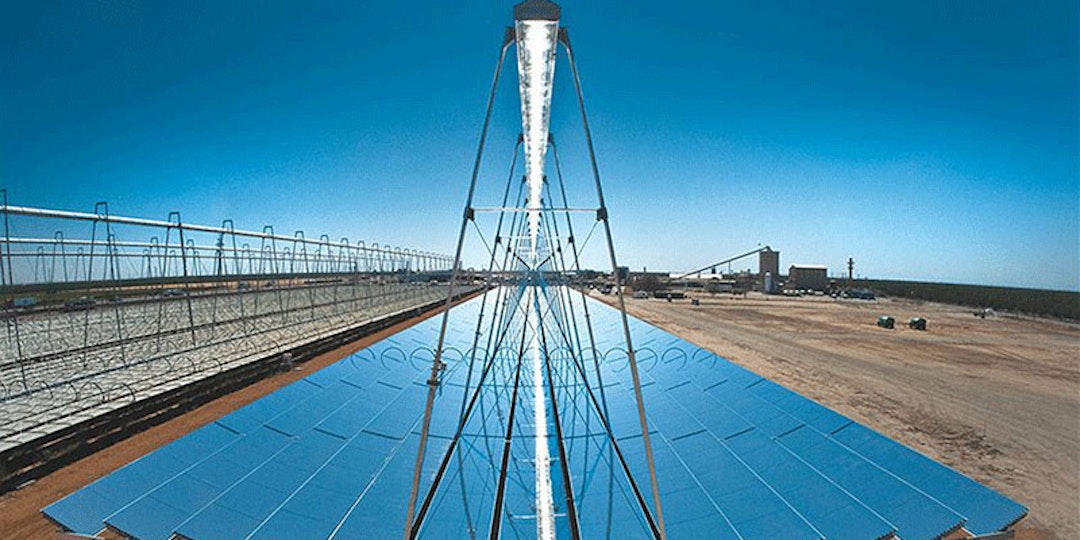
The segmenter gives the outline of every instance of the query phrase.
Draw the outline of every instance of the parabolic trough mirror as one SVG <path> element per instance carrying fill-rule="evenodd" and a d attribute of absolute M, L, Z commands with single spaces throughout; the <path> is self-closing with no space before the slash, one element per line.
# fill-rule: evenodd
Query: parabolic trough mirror
<path fill-rule="evenodd" d="M 90 535 L 109 527 L 138 539 L 335 538 L 390 538 L 402 535 L 427 386 L 428 367 L 441 322 L 432 318 L 336 363 L 161 448 L 44 509 L 46 515 L 74 532 Z M 640 364 L 668 538 L 718 538 L 861 539 L 874 538 L 933 539 L 962 527 L 979 535 L 1005 529 L 1027 512 L 1023 507 L 992 490 L 833 411 L 645 322 L 631 318 Z M 617 310 L 561 287 L 557 290 L 580 311 L 590 307 L 596 336 L 606 419 L 591 404 L 601 387 L 575 363 L 594 364 L 591 350 L 578 360 L 570 350 L 542 350 L 551 372 L 540 375 L 549 392 L 548 412 L 558 409 L 559 442 L 553 414 L 539 427 L 532 411 L 536 378 L 519 339 L 476 354 L 496 358 L 438 485 L 432 485 L 441 462 L 436 458 L 425 461 L 421 491 L 434 493 L 417 535 L 424 538 L 489 538 L 496 520 L 504 538 L 537 537 L 535 435 L 546 430 L 548 448 L 564 447 L 565 460 L 555 450 L 550 460 L 553 535 L 562 538 L 653 538 L 645 513 L 652 495 L 640 485 L 648 478 Z M 478 386 L 468 381 L 473 333 L 483 297 L 455 308 L 447 333 L 445 361 L 429 435 L 429 456 L 443 456 L 455 435 L 464 397 Z M 517 376 L 517 407 L 531 414 L 515 414 L 507 470 L 501 462 Z M 514 295 L 515 288 L 487 292 L 487 302 Z M 491 515 L 503 480 L 503 512 Z M 570 521 L 570 490 L 578 523 Z M 529 332 L 524 322 L 509 333 Z M 585 332 L 584 322 L 566 330 Z"/>

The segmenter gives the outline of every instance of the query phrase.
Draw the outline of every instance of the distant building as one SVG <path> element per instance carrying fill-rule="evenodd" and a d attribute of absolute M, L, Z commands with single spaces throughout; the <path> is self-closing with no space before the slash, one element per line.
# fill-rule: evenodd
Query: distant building
<path fill-rule="evenodd" d="M 757 277 L 758 289 L 770 294 L 775 291 L 775 285 L 779 278 L 779 265 L 780 251 L 774 251 L 770 248 L 767 248 L 759 253 L 759 272 Z"/>
<path fill-rule="evenodd" d="M 763 278 L 766 273 L 771 273 L 774 277 L 779 275 L 779 264 L 780 252 L 768 249 L 759 252 L 759 277 Z"/>
<path fill-rule="evenodd" d="M 824 291 L 828 288 L 829 282 L 827 275 L 828 268 L 823 265 L 792 265 L 789 269 L 789 273 L 785 288 L 791 290 L 805 290 Z"/>

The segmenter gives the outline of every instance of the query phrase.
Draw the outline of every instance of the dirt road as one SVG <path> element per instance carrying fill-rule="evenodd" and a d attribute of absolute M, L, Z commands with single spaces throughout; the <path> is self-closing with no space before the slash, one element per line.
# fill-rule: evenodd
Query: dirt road
<path fill-rule="evenodd" d="M 708 295 L 700 294 L 701 306 L 692 306 L 690 300 L 627 299 L 629 312 L 830 407 L 999 490 L 1032 509 L 1017 531 L 1017 539 L 1080 539 L 1080 327 L 1049 321 L 994 317 L 979 319 L 966 308 L 896 299 L 869 301 L 806 297 Z M 915 315 L 929 320 L 928 332 L 908 329 L 905 322 Z M 878 315 L 894 315 L 898 328 L 889 331 L 875 325 Z"/>

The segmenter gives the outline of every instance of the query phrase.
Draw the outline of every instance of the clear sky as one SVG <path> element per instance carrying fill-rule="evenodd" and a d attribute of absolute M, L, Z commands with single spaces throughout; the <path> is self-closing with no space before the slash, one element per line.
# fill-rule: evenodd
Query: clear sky
<path fill-rule="evenodd" d="M 782 2 L 567 2 L 561 4 L 576 52 L 621 262 L 638 269 L 687 270 L 767 243 L 782 252 L 782 264 L 827 264 L 837 274 L 850 255 L 864 276 L 1079 290 L 1080 286 L 1080 189 L 1078 185 L 1078 9 L 1075 0 L 1020 2 L 942 0 Z M 231 1 L 139 2 L 9 2 L 0 25 L 0 185 L 9 188 L 13 204 L 89 211 L 97 200 L 109 200 L 115 213 L 163 219 L 177 209 L 187 222 L 214 223 L 232 217 L 240 228 L 257 229 L 268 222 L 287 234 L 296 229 L 452 253 L 495 57 L 514 2 L 277 2 Z M 591 186 L 566 58 L 559 55 L 552 123 L 572 186 Z M 511 59 L 498 97 L 482 180 L 494 186 L 502 180 L 519 127 L 515 64 Z M 466 264 L 482 263 L 475 249 Z"/>

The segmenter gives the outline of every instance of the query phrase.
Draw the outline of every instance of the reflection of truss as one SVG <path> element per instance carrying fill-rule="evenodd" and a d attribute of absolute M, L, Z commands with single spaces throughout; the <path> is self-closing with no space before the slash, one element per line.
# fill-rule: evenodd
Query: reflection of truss
<path fill-rule="evenodd" d="M 447 368 L 444 353 L 451 303 L 447 302 L 432 366 L 405 527 L 405 538 L 420 536 L 427 523 L 444 523 L 451 516 L 466 516 L 468 534 L 498 538 L 502 530 L 518 531 L 532 520 L 537 538 L 571 537 L 611 535 L 611 521 L 633 516 L 649 537 L 665 538 L 662 508 L 634 350 L 619 286 L 620 318 L 603 322 L 621 326 L 622 343 L 605 345 L 623 352 L 628 368 L 632 400 L 606 395 L 597 340 L 584 292 L 569 288 L 567 276 L 580 270 L 581 245 L 575 241 L 573 216 L 582 209 L 571 208 L 549 124 L 557 44 L 562 43 L 574 79 L 597 196 L 597 206 L 589 211 L 603 229 L 613 274 L 618 284 L 618 268 L 576 65 L 566 29 L 559 29 L 559 7 L 545 0 L 528 0 L 515 7 L 515 26 L 506 34 L 493 81 L 458 240 L 450 292 L 456 287 L 458 264 L 471 222 L 475 228 L 478 210 L 499 214 L 489 250 L 488 279 L 514 272 L 518 283 L 497 288 L 482 299 L 465 371 Z M 499 206 L 480 209 L 472 205 L 494 98 L 506 52 L 516 43 L 523 128 Z M 620 412 L 637 409 L 637 429 L 628 439 L 626 429 L 616 430 L 609 412 L 609 397 L 618 401 Z M 513 189 L 519 150 L 524 152 L 524 182 Z M 446 430 L 441 420 L 447 408 L 457 410 L 456 429 Z M 544 172 L 549 149 L 555 158 L 554 183 Z M 425 455 L 430 437 L 438 437 L 441 455 Z"/>

